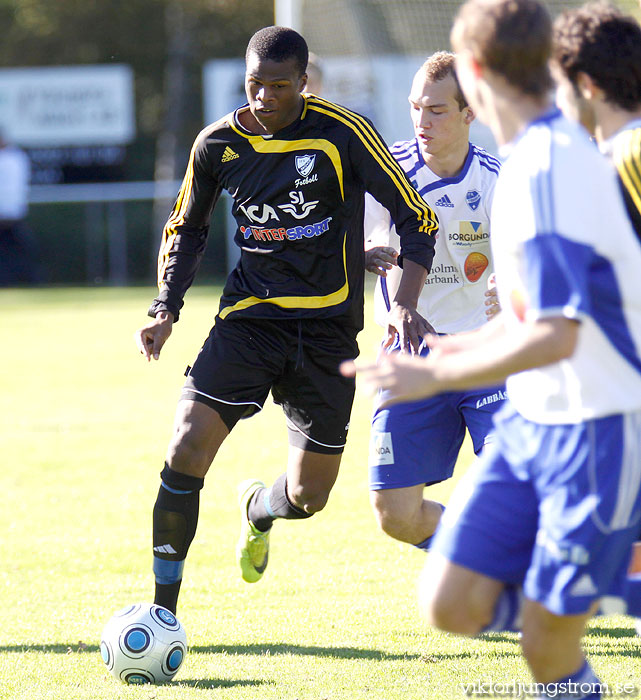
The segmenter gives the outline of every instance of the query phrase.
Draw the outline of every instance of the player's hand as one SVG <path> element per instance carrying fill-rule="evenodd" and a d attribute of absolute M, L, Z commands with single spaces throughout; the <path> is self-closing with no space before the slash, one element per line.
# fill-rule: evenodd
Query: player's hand
<path fill-rule="evenodd" d="M 166 311 L 162 311 L 157 313 L 155 318 L 142 328 L 135 332 L 134 337 L 137 346 L 140 352 L 149 362 L 153 358 L 158 361 L 160 352 L 166 341 L 171 334 L 174 320 L 174 315 L 170 312 Z"/>
<path fill-rule="evenodd" d="M 388 314 L 387 338 L 382 347 L 387 348 L 393 344 L 396 335 L 398 333 L 401 353 L 418 354 L 420 345 L 424 337 L 429 334 L 435 334 L 433 327 L 420 315 L 416 309 L 394 302 Z"/>
<path fill-rule="evenodd" d="M 496 284 L 496 277 L 493 272 L 488 279 L 488 288 L 485 294 L 486 299 L 485 303 L 486 307 L 485 313 L 488 320 L 494 317 L 501 311 Z"/>
<path fill-rule="evenodd" d="M 393 353 L 382 358 L 379 364 L 362 364 L 349 361 L 341 364 L 340 371 L 345 376 L 358 376 L 368 393 L 373 394 L 380 390 L 386 392 L 381 407 L 404 401 L 410 401 L 429 397 L 438 392 L 437 384 L 433 377 L 431 364 L 426 358 L 414 357 Z"/>
<path fill-rule="evenodd" d="M 365 251 L 365 270 L 383 277 L 387 277 L 387 271 L 397 264 L 398 253 L 393 247 L 383 246 L 376 246 Z"/>

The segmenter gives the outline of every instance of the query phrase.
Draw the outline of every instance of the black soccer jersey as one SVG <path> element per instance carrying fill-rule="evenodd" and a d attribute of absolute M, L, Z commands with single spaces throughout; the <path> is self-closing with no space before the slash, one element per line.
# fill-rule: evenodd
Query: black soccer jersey
<path fill-rule="evenodd" d="M 170 310 L 177 319 L 185 293 L 194 277 L 205 246 L 211 211 L 223 187 L 231 194 L 236 225 L 235 242 L 241 250 L 240 261 L 229 276 L 220 301 L 219 317 L 294 318 L 345 316 L 347 323 L 362 328 L 364 267 L 363 224 L 364 191 L 368 191 L 390 211 L 401 240 L 401 258 L 412 260 L 429 270 L 434 253 L 434 235 L 438 228 L 438 219 L 412 186 L 369 121 L 356 113 L 316 96 L 305 95 L 301 117 L 273 135 L 255 135 L 244 128 L 237 119 L 240 109 L 204 129 L 195 140 L 182 186 L 164 232 L 159 258 L 159 295 L 150 308 L 150 316 L 161 310 Z"/>
<path fill-rule="evenodd" d="M 627 127 L 614 138 L 613 158 L 617 169 L 628 213 L 638 236 L 641 240 L 641 125 L 637 120 L 631 128 Z"/>

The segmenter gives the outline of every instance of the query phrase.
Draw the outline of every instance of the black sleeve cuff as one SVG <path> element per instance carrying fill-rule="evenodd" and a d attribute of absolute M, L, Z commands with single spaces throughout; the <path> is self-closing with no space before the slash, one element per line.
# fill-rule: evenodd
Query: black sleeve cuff
<path fill-rule="evenodd" d="M 173 314 L 174 318 L 174 324 L 178 321 L 180 313 L 179 308 L 155 298 L 148 310 L 148 316 L 155 318 L 157 313 L 161 311 L 167 311 Z"/>
<path fill-rule="evenodd" d="M 397 261 L 398 266 L 402 268 L 404 259 L 410 260 L 420 265 L 426 269 L 428 273 L 430 272 L 432 263 L 434 256 L 434 248 L 430 248 L 420 253 L 410 252 L 403 255 L 399 255 Z"/>

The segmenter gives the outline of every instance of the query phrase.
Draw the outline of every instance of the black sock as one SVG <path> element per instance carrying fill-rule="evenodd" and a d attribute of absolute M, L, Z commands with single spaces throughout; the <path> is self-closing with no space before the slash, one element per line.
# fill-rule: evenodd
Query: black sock
<path fill-rule="evenodd" d="M 161 484 L 153 512 L 153 567 L 156 585 L 154 602 L 175 612 L 181 583 L 185 558 L 196 531 L 199 508 L 199 494 L 205 481 L 201 478 L 194 477 L 174 471 L 166 463 L 161 475 Z"/>
<path fill-rule="evenodd" d="M 258 530 L 265 532 L 271 527 L 274 520 L 278 518 L 287 519 L 305 519 L 314 515 L 305 511 L 292 504 L 287 495 L 286 472 L 277 478 L 271 488 L 262 488 L 257 490 L 253 496 L 248 506 L 248 515 L 250 520 Z"/>

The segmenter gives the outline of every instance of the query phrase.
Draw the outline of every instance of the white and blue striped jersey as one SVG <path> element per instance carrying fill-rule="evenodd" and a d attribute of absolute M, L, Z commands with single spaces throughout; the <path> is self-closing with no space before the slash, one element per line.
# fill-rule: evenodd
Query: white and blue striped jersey
<path fill-rule="evenodd" d="M 578 343 L 573 356 L 560 362 L 514 375 L 507 380 L 507 394 L 517 411 L 531 421 L 546 424 L 570 424 L 641 408 L 641 248 L 627 217 L 613 166 L 603 157 L 578 125 L 568 122 L 556 109 L 530 124 L 512 145 L 497 184 L 492 211 L 492 246 L 499 297 L 507 321 L 513 328 L 525 320 L 560 316 L 580 321 Z"/>
<path fill-rule="evenodd" d="M 490 248 L 490 212 L 494 189 L 500 167 L 499 161 L 482 149 L 471 144 L 462 170 L 456 177 L 440 178 L 425 164 L 418 141 L 414 139 L 396 143 L 389 149 L 422 197 L 438 215 L 440 224 L 439 231 L 436 235 L 435 256 L 417 307 L 419 312 L 439 333 L 454 333 L 476 329 L 486 321 L 484 295 L 493 266 Z M 366 198 L 365 221 L 366 247 L 389 245 L 399 249 L 399 239 L 388 211 L 369 195 Z M 380 279 L 375 291 L 375 316 L 378 323 L 386 327 L 387 304 Z M 387 287 L 389 298 L 393 300 L 400 281 L 401 271 L 396 267 L 387 273 Z"/>

